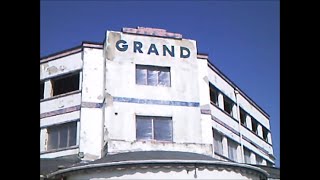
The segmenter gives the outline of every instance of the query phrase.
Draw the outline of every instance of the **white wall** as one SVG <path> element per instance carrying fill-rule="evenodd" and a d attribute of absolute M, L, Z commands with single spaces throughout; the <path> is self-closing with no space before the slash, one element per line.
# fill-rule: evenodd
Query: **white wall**
<path fill-rule="evenodd" d="M 196 143 L 201 144 L 210 142 L 207 139 L 203 139 L 202 132 L 203 123 L 201 122 L 200 107 L 190 107 L 170 105 L 141 104 L 137 103 L 115 102 L 111 97 L 119 97 L 168 101 L 178 101 L 199 103 L 198 64 L 196 57 L 196 42 L 192 40 L 180 40 L 164 38 L 141 36 L 125 34 L 117 32 L 108 32 L 105 45 L 106 71 L 106 87 L 107 93 L 110 97 L 107 99 L 105 124 L 107 128 L 107 135 L 106 139 L 109 141 L 115 141 L 134 142 L 136 136 L 135 119 L 135 115 L 168 116 L 172 117 L 173 125 L 173 142 L 178 143 Z M 138 85 L 136 83 L 136 64 L 160 66 L 170 67 L 171 79 L 171 86 L 167 87 Z M 162 56 L 162 45 L 167 45 L 170 49 L 170 45 L 175 46 L 175 57 L 167 56 Z M 118 51 L 115 47 L 115 43 L 121 39 L 127 41 L 128 49 L 124 52 Z M 188 47 L 190 50 L 190 57 L 185 59 L 180 58 L 179 46 Z M 133 52 L 133 41 L 140 41 L 143 45 L 143 54 Z M 148 55 L 147 52 L 151 42 L 156 45 L 159 55 L 152 54 Z M 120 151 L 120 146 L 126 150 L 131 148 L 118 143 L 113 143 L 113 146 L 109 146 L 111 142 L 108 144 L 109 152 L 114 148 Z M 164 145 L 153 146 L 156 150 L 167 149 Z M 132 148 L 137 147 L 132 144 Z"/>
<path fill-rule="evenodd" d="M 79 52 L 74 54 L 59 58 L 58 58 L 54 60 L 43 63 L 40 64 L 40 80 L 63 74 L 71 71 L 78 70 L 82 68 L 82 61 L 81 56 L 82 52 Z"/>
<path fill-rule="evenodd" d="M 84 48 L 83 53 L 83 73 L 82 90 L 82 94 L 81 101 L 84 103 L 102 103 L 104 100 L 104 66 L 105 66 L 103 57 L 102 50 L 98 49 L 88 48 Z M 79 144 L 80 152 L 84 152 L 84 159 L 88 159 L 91 160 L 99 158 L 102 156 L 103 140 L 103 112 L 102 108 L 96 107 L 91 107 L 81 106 L 80 136 L 80 140 Z"/>

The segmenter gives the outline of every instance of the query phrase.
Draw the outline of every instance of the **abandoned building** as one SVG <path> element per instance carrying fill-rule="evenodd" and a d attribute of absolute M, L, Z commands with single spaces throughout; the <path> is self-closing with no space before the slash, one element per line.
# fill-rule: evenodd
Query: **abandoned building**
<path fill-rule="evenodd" d="M 123 28 L 121 32 L 107 31 L 104 42 L 100 43 L 84 42 L 79 46 L 41 58 L 40 67 L 40 179 L 61 179 L 65 180 L 88 179 L 182 179 L 278 179 L 280 170 L 274 167 L 275 159 L 273 152 L 269 115 L 208 60 L 208 55 L 197 52 L 197 41 L 183 38 L 181 34 L 169 32 L 163 29 L 139 27 L 137 28 Z"/>

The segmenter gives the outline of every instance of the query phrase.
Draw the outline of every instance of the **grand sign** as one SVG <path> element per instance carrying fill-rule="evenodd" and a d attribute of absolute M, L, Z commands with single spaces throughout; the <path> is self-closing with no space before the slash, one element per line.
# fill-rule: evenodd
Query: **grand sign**
<path fill-rule="evenodd" d="M 165 45 L 159 46 L 158 47 L 154 44 L 152 44 L 147 48 L 148 50 L 147 52 L 143 52 L 142 49 L 143 45 L 141 42 L 137 41 L 133 41 L 133 42 L 134 43 L 129 45 L 125 40 L 118 40 L 116 43 L 116 49 L 119 51 L 124 52 L 128 50 L 129 46 L 132 46 L 132 49 L 134 53 L 147 53 L 148 55 L 152 54 L 159 55 L 159 51 L 157 50 L 160 50 L 161 55 L 166 56 L 167 56 L 168 53 L 171 57 L 175 57 L 175 53 L 174 52 L 175 46 L 171 46 L 170 49 Z M 190 50 L 186 47 L 180 46 L 179 51 L 180 49 L 179 54 L 180 58 L 189 58 L 190 56 Z"/>

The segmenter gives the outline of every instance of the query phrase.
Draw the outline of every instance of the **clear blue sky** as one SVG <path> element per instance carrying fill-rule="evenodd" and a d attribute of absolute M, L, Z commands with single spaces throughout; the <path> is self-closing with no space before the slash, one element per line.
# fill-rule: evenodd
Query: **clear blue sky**
<path fill-rule="evenodd" d="M 120 31 L 122 27 L 135 27 L 139 26 L 161 28 L 166 29 L 170 32 L 176 32 L 182 34 L 184 38 L 197 40 L 198 52 L 208 53 L 211 61 L 217 67 L 235 83 L 262 108 L 271 116 L 270 120 L 274 152 L 277 159 L 276 166 L 280 168 L 280 42 L 280 0 L 265 0 L 263 1 L 179 1 L 175 2 L 169 1 L 155 1 L 151 2 L 141 1 L 41 1 L 40 32 L 40 53 L 41 57 L 69 48 L 79 45 L 84 41 L 103 42 L 106 30 Z"/>

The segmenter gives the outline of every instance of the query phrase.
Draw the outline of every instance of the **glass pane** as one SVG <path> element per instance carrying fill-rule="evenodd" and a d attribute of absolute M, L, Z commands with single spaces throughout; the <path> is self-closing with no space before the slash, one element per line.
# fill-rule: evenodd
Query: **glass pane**
<path fill-rule="evenodd" d="M 250 154 L 249 150 L 245 149 L 244 149 L 245 163 L 250 163 Z"/>
<path fill-rule="evenodd" d="M 147 70 L 145 69 L 139 69 L 137 66 L 136 73 L 136 84 L 145 85 L 147 84 Z"/>
<path fill-rule="evenodd" d="M 159 71 L 155 69 L 151 68 L 153 69 L 148 69 L 147 74 L 147 83 L 148 85 L 157 86 L 158 84 L 158 77 Z"/>
<path fill-rule="evenodd" d="M 137 117 L 136 123 L 136 135 L 137 139 L 152 139 L 152 121 L 150 117 Z"/>
<path fill-rule="evenodd" d="M 237 145 L 233 142 L 229 140 L 228 143 L 228 150 L 229 158 L 232 160 L 237 161 Z"/>
<path fill-rule="evenodd" d="M 171 118 L 156 118 L 154 121 L 154 137 L 156 140 L 167 141 L 172 141 L 172 122 Z"/>
<path fill-rule="evenodd" d="M 51 128 L 53 129 L 48 129 L 48 150 L 57 149 L 58 147 L 58 132 L 56 128 Z"/>
<path fill-rule="evenodd" d="M 159 85 L 164 86 L 165 86 L 169 87 L 170 85 L 170 72 L 168 71 L 160 71 L 159 74 Z"/>
<path fill-rule="evenodd" d="M 72 146 L 76 145 L 77 128 L 77 122 L 74 122 L 70 124 L 69 131 L 69 145 L 67 146 Z"/>
<path fill-rule="evenodd" d="M 217 133 L 214 131 L 214 151 L 219 154 L 222 155 L 223 153 L 222 138 L 221 134 Z"/>
<path fill-rule="evenodd" d="M 68 127 L 66 126 L 61 126 L 60 131 L 60 139 L 59 148 L 67 147 L 68 131 Z"/>

